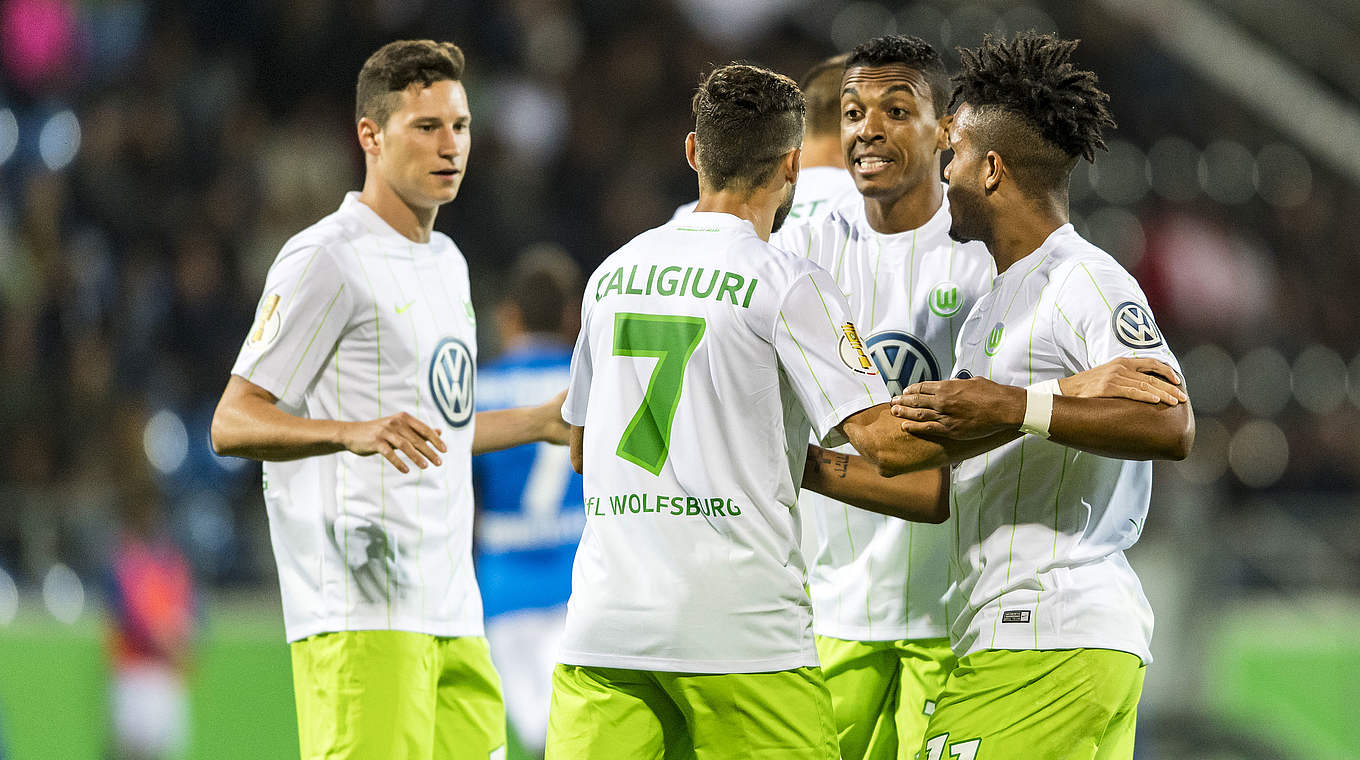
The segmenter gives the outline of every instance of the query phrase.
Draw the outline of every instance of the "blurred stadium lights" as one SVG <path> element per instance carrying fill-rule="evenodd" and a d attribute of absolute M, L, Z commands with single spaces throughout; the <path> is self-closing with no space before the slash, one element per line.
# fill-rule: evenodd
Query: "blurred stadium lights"
<path fill-rule="evenodd" d="M 68 108 L 54 114 L 45 122 L 40 131 L 38 145 L 40 158 L 49 170 L 57 171 L 67 166 L 76 156 L 80 146 L 81 136 L 80 123 L 74 112 Z"/>
<path fill-rule="evenodd" d="M 1163 43 L 1166 49 L 1270 122 L 1355 182 L 1360 182 L 1360 152 L 1353 147 L 1360 144 L 1360 108 L 1335 96 L 1315 78 L 1242 31 L 1212 8 L 1194 0 L 1100 0 L 1100 4 L 1113 14 L 1140 23 Z"/>
<path fill-rule="evenodd" d="M 1282 429 L 1271 420 L 1257 419 L 1246 422 L 1233 434 L 1228 447 L 1228 462 L 1235 476 L 1245 485 L 1255 488 L 1266 488 L 1277 482 L 1287 469 L 1289 458 L 1289 448 L 1287 439 Z"/>
<path fill-rule="evenodd" d="M 1318 415 L 1332 414 L 1346 399 L 1347 387 L 1347 370 L 1344 360 L 1334 351 L 1322 345 L 1313 345 L 1306 348 L 1294 361 L 1292 379 L 1294 396 L 1301 406 Z"/>
<path fill-rule="evenodd" d="M 1195 441 L 1189 457 L 1173 465 L 1185 480 L 1198 485 L 1212 484 L 1225 474 L 1228 466 L 1228 453 L 1231 436 L 1225 425 L 1216 418 L 1197 415 Z"/>
<path fill-rule="evenodd" d="M 1175 202 L 1189 201 L 1199 195 L 1199 180 L 1197 170 L 1199 151 L 1192 143 L 1180 137 L 1168 136 L 1160 139 L 1149 148 L 1147 168 L 1149 184 L 1158 195 L 1167 200 Z"/>
<path fill-rule="evenodd" d="M 975 46 L 986 34 L 1001 32 L 1000 18 L 997 13 L 984 5 L 963 4 L 948 16 L 949 34 L 948 38 L 943 40 L 948 50 L 960 46 Z"/>
<path fill-rule="evenodd" d="M 1290 364 L 1280 351 L 1270 346 L 1261 346 L 1250 351 L 1239 360 L 1237 366 L 1237 398 L 1242 407 L 1256 416 L 1268 418 L 1278 415 L 1288 403 L 1292 388 Z"/>
<path fill-rule="evenodd" d="M 68 625 L 76 622 L 84 611 L 85 601 L 84 587 L 78 575 L 68 565 L 56 563 L 49 568 L 43 579 L 42 592 L 44 603 L 49 613 L 57 620 Z"/>
<path fill-rule="evenodd" d="M 182 466 L 188 454 L 188 434 L 183 420 L 174 412 L 168 409 L 162 409 L 150 417 L 143 431 L 143 446 L 147 459 L 158 472 L 164 475 L 173 474 Z"/>
<path fill-rule="evenodd" d="M 879 3 L 871 2 L 852 2 L 843 7 L 834 17 L 830 26 L 830 34 L 831 40 L 836 49 L 848 51 L 864 40 L 880 35 L 895 33 L 898 29 L 895 17 L 889 9 Z"/>
<path fill-rule="evenodd" d="M 1218 140 L 1208 145 L 1200 156 L 1198 164 L 1198 175 L 1201 188 L 1208 196 L 1223 204 L 1240 204 L 1250 200 L 1255 191 L 1255 157 L 1242 144 L 1229 140 Z"/>
<path fill-rule="evenodd" d="M 0 165 L 5 164 L 15 152 L 19 139 L 19 130 L 17 120 L 12 110 L 8 108 L 0 108 Z"/>
<path fill-rule="evenodd" d="M 1127 269 L 1133 270 L 1142 258 L 1146 245 L 1146 239 L 1141 223 L 1135 214 L 1121 206 L 1107 206 L 1098 209 L 1085 218 L 1085 236 L 1095 244 L 1112 255 Z"/>
<path fill-rule="evenodd" d="M 13 621 L 17 614 L 19 598 L 17 588 L 12 578 L 4 569 L 0 567 L 0 627 L 7 626 Z"/>
<path fill-rule="evenodd" d="M 1296 207 L 1307 201 L 1311 194 L 1313 180 L 1311 167 L 1306 157 L 1292 146 L 1280 143 L 1273 143 L 1262 147 L 1256 156 L 1255 186 L 1262 197 L 1274 206 L 1287 208 Z"/>
<path fill-rule="evenodd" d="M 949 49 L 943 44 L 950 34 L 949 23 L 944 13 L 934 6 L 927 3 L 915 3 L 908 6 L 897 15 L 897 29 L 920 37 L 937 46 L 943 55 Z"/>
<path fill-rule="evenodd" d="M 1215 414 L 1223 412 L 1231 403 L 1236 392 L 1237 378 L 1236 365 L 1231 355 L 1223 348 L 1214 344 L 1203 344 L 1192 349 L 1184 354 L 1181 363 L 1185 376 L 1187 388 L 1196 412 L 1202 414 Z"/>
<path fill-rule="evenodd" d="M 1100 156 L 1098 164 L 1092 165 L 1089 171 L 1097 194 L 1108 203 L 1119 205 L 1127 205 L 1135 203 L 1143 198 L 1148 189 L 1147 160 L 1141 149 L 1126 141 L 1120 140 L 1109 140 L 1107 153 Z"/>

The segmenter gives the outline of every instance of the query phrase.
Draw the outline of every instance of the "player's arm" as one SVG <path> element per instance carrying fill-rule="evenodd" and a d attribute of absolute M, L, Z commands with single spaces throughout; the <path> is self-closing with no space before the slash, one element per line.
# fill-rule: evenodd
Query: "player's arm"
<path fill-rule="evenodd" d="M 1181 387 L 1181 378 L 1171 366 L 1157 359 L 1142 357 L 1119 357 L 1096 367 L 1059 379 L 1059 385 L 1062 395 L 1093 398 L 1097 397 L 1124 398 L 1149 403 L 1161 403 L 1171 405 L 1188 402 L 1188 396 Z"/>
<path fill-rule="evenodd" d="M 1175 405 L 1146 403 L 1128 398 L 1084 398 L 1054 395 L 1048 433 L 1054 442 L 1104 456 L 1135 460 L 1162 459 L 1178 460 L 1186 458 L 1194 441 L 1195 423 L 1189 400 Z M 997 384 L 984 378 L 975 378 L 916 384 L 894 399 L 892 412 L 903 420 L 902 429 L 913 434 L 937 438 L 962 439 L 1011 433 L 1017 435 L 1026 415 L 1027 389 Z"/>
<path fill-rule="evenodd" d="M 937 523 L 945 521 L 949 515 L 948 490 L 948 471 L 943 468 L 926 470 L 890 477 L 882 477 L 877 466 L 863 457 L 838 452 L 809 444 L 802 484 L 803 488 L 876 513 L 911 521 Z"/>
<path fill-rule="evenodd" d="M 215 453 L 266 461 L 289 461 L 307 457 L 347 451 L 364 456 L 380 454 L 402 473 L 411 471 L 399 452 L 421 469 L 442 463 L 438 453 L 448 451 L 438 432 L 406 412 L 377 419 L 357 422 L 303 418 L 288 413 L 277 406 L 278 398 L 269 391 L 238 375 L 232 375 L 215 411 L 211 425 L 211 440 Z"/>
<path fill-rule="evenodd" d="M 487 411 L 477 413 L 472 447 L 472 454 L 476 455 L 529 443 L 544 442 L 563 445 L 568 443 L 568 426 L 561 416 L 562 405 L 566 395 L 564 390 L 542 405 Z"/>
<path fill-rule="evenodd" d="M 570 459 L 573 469 L 579 474 L 583 474 L 584 426 L 571 425 L 569 432 L 569 444 Z"/>
<path fill-rule="evenodd" d="M 844 420 L 841 429 L 855 449 L 879 469 L 881 476 L 892 477 L 906 473 L 943 467 L 985 453 L 1021 436 L 1018 428 L 1009 431 L 1000 429 L 976 438 L 951 438 L 910 429 L 906 423 L 894 416 L 893 408 L 888 404 L 881 404 L 857 412 Z"/>

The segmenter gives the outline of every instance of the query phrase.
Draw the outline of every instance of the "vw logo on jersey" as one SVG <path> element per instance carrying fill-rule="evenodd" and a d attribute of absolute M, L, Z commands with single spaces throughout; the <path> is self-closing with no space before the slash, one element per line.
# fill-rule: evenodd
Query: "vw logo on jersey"
<path fill-rule="evenodd" d="M 475 367 L 470 351 L 463 342 L 455 338 L 446 338 L 439 343 L 432 356 L 429 377 L 432 396 L 441 413 L 448 423 L 455 428 L 464 427 L 474 414 L 474 395 Z"/>
<path fill-rule="evenodd" d="M 914 336 L 899 331 L 884 331 L 871 336 L 865 343 L 868 353 L 878 367 L 890 392 L 894 395 L 902 393 L 905 388 L 915 383 L 938 380 L 940 375 L 937 361 L 926 344 Z"/>
<path fill-rule="evenodd" d="M 1112 319 L 1113 328 L 1118 341 L 1131 348 L 1138 349 L 1152 348 L 1161 344 L 1163 339 L 1150 314 L 1142 305 L 1132 301 L 1122 302 L 1115 310 Z"/>

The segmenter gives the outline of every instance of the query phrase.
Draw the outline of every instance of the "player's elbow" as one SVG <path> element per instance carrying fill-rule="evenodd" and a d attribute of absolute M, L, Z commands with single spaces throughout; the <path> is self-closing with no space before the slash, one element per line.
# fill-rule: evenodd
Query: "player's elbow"
<path fill-rule="evenodd" d="M 235 451 L 229 434 L 227 430 L 227 426 L 223 419 L 223 414 L 220 405 L 215 412 L 210 427 L 210 438 L 211 446 L 215 454 L 219 456 L 229 456 L 234 455 Z"/>
<path fill-rule="evenodd" d="M 1178 432 L 1178 433 L 1170 443 L 1167 459 L 1174 461 L 1181 461 L 1187 458 L 1192 450 L 1196 432 L 1193 415 L 1188 415 L 1188 421 Z"/>

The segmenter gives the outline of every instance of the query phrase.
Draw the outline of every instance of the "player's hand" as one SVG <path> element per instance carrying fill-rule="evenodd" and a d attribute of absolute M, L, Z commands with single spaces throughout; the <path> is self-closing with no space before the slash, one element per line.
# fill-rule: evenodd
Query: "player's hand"
<path fill-rule="evenodd" d="M 925 382 L 914 384 L 892 399 L 891 413 L 903 420 L 901 426 L 903 431 L 917 436 L 967 440 L 983 438 L 996 433 L 1016 429 L 1023 419 L 1025 404 L 1025 389 L 998 384 L 979 376 L 967 379 Z"/>
<path fill-rule="evenodd" d="M 380 454 L 402 473 L 410 473 L 410 468 L 398 453 L 399 452 L 421 469 L 426 469 L 432 463 L 437 466 L 442 464 L 438 452 L 448 452 L 439 432 L 407 413 L 403 412 L 398 414 L 373 420 L 347 424 L 344 445 L 347 450 L 362 456 Z"/>
<path fill-rule="evenodd" d="M 562 410 L 567 393 L 566 388 L 544 404 L 534 408 L 535 417 L 540 421 L 542 441 L 556 445 L 568 445 L 570 426 L 562 417 Z"/>
<path fill-rule="evenodd" d="M 1064 395 L 1089 398 L 1100 397 L 1124 398 L 1154 404 L 1160 403 L 1172 406 L 1188 401 L 1188 396 L 1180 387 L 1181 381 L 1174 369 L 1164 362 L 1149 358 L 1121 357 L 1110 362 L 1059 380 L 1059 385 Z"/>

